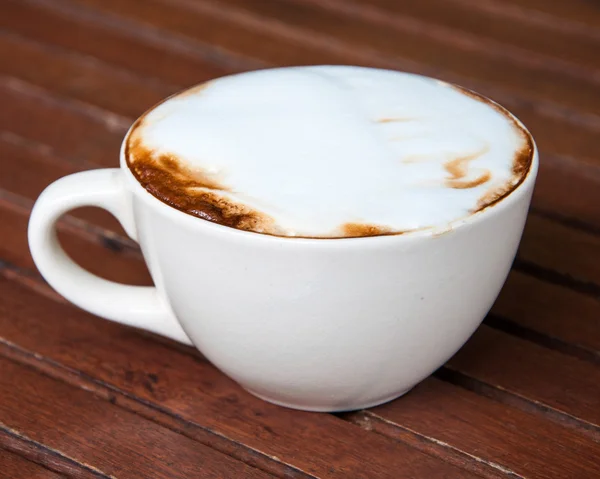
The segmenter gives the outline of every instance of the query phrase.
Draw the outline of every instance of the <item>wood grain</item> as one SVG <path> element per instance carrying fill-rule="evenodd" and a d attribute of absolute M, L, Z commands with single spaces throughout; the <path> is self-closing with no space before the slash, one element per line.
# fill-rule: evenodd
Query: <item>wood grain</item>
<path fill-rule="evenodd" d="M 86 104 L 63 99 L 58 100 L 37 89 L 33 88 L 22 82 L 5 78 L 0 80 L 0 101 L 3 106 L 3 113 L 0 117 L 0 129 L 51 146 L 55 155 L 91 166 L 117 166 L 119 146 L 129 124 L 128 120 L 100 109 L 95 109 Z"/>
<path fill-rule="evenodd" d="M 6 343 L 15 345 L 26 351 L 35 351 L 40 357 L 73 371 L 80 371 L 84 376 L 72 379 L 81 387 L 88 388 L 86 377 L 93 377 L 95 382 L 106 385 L 112 397 L 123 394 L 164 413 L 187 421 L 186 434 L 194 435 L 195 429 L 200 428 L 254 450 L 276 462 L 282 462 L 308 474 L 323 478 L 334 477 L 476 477 L 466 471 L 426 455 L 399 442 L 372 434 L 331 415 L 294 411 L 269 404 L 250 395 L 209 364 L 188 353 L 175 350 L 133 330 L 92 316 L 67 305 L 37 296 L 31 290 L 0 277 L 0 285 L 6 298 L 0 305 L 0 330 Z"/>
<path fill-rule="evenodd" d="M 0 155 L 3 159 L 0 163 L 0 188 L 6 192 L 10 191 L 31 201 L 18 200 L 22 208 L 30 208 L 32 201 L 38 197 L 46 186 L 63 176 L 88 169 L 58 157 L 47 146 L 26 140 L 10 133 L 0 132 Z M 96 208 L 78 208 L 68 215 L 85 220 L 108 231 L 106 234 L 116 240 L 118 235 L 124 237 L 125 233 L 117 221 L 106 211 Z"/>
<path fill-rule="evenodd" d="M 508 394 L 508 402 L 518 398 L 528 402 L 533 407 L 539 407 L 541 412 L 553 412 L 553 418 L 569 423 L 575 422 L 577 426 L 585 426 L 600 435 L 600 368 L 593 364 L 571 357 L 488 327 L 482 326 L 458 353 L 447 364 L 448 368 L 476 381 L 493 387 L 500 393 L 498 397 Z M 473 383 L 466 381 L 464 385 L 469 388 Z"/>
<path fill-rule="evenodd" d="M 584 435 L 530 414 L 436 379 L 430 379 L 421 384 L 401 401 L 392 402 L 365 412 L 350 414 L 349 418 L 365 427 L 400 440 L 411 440 L 430 451 L 433 445 L 426 440 L 432 438 L 442 449 L 479 458 L 492 467 L 506 474 L 534 479 L 558 478 L 571 479 L 574 471 L 578 471 L 579 477 L 593 477 L 598 470 L 598 444 Z"/>
<path fill-rule="evenodd" d="M 541 17 L 558 22 L 571 20 L 586 25 L 591 25 L 596 26 L 600 25 L 600 13 L 597 4 L 588 0 L 575 0 L 567 2 L 548 2 L 544 0 L 508 0 L 508 2 L 500 2 L 497 0 L 489 0 L 481 3 L 489 3 L 493 5 L 501 5 L 505 3 L 515 7 L 525 16 L 534 17 L 533 13 L 539 13 L 545 15 Z"/>
<path fill-rule="evenodd" d="M 371 0 L 4 0 L 0 21 L 0 403 L 0 474 L 9 477 L 277 477 L 397 477 L 592 478 L 600 471 L 600 155 L 600 62 L 600 8 L 594 1 L 498 0 L 429 0 L 420 2 Z M 98 319 L 72 306 L 51 290 L 35 271 L 26 243 L 27 219 L 34 199 L 48 183 L 71 172 L 117 165 L 120 140 L 135 117 L 171 92 L 215 77 L 261 67 L 313 63 L 348 63 L 408 70 L 458 83 L 494 98 L 514 112 L 533 132 L 541 152 L 541 166 L 529 220 L 514 268 L 484 325 L 451 361 L 404 398 L 371 410 L 337 416 L 289 411 L 252 398 L 191 349 L 160 337 Z M 85 207 L 60 220 L 60 238 L 69 253 L 86 268 L 109 279 L 135 284 L 152 283 L 137 247 L 108 213 Z"/>
<path fill-rule="evenodd" d="M 600 257 L 600 235 L 583 232 L 534 215 L 530 215 L 519 253 L 521 259 L 538 264 L 543 265 L 547 268 L 567 275 L 578 280 L 600 284 L 600 262 L 591 260 Z"/>
<path fill-rule="evenodd" d="M 573 158 L 557 158 L 547 154 L 542 154 L 541 163 L 534 193 L 534 210 L 542 211 L 549 217 L 561 219 L 566 223 L 579 229 L 586 228 L 596 233 L 600 233 L 600 189 L 598 185 L 600 181 L 600 169 L 595 165 L 579 161 Z"/>
<path fill-rule="evenodd" d="M 72 258 L 91 272 L 107 279 L 127 284 L 142 285 L 152 285 L 148 271 L 137 250 L 121 247 L 120 241 L 111 241 L 110 237 L 101 236 L 86 227 L 73 221 L 66 220 L 59 223 L 59 238 L 65 249 Z M 0 256 L 3 260 L 22 268 L 34 270 L 34 264 L 27 247 L 27 224 L 30 212 L 29 208 L 17 206 L 0 199 L 0 231 L 4 239 L 0 244 Z"/>
<path fill-rule="evenodd" d="M 103 16 L 79 14 L 72 9 L 65 12 L 55 3 L 41 3 L 10 0 L 5 0 L 0 25 L 11 31 L 53 46 L 62 47 L 86 56 L 92 57 L 117 67 L 135 72 L 147 79 L 159 78 L 163 81 L 175 85 L 186 86 L 224 75 L 233 69 L 258 67 L 258 63 L 237 57 L 233 54 L 224 55 L 220 47 L 213 45 L 190 45 L 180 40 L 178 36 L 163 31 L 158 33 L 141 25 L 134 28 L 120 24 L 112 19 L 103 22 Z"/>
<path fill-rule="evenodd" d="M 28 460 L 16 454 L 0 448 L 0 478 L 7 479 L 57 479 L 67 477 L 53 472 L 46 468 Z"/>
<path fill-rule="evenodd" d="M 419 60 L 398 56 L 397 50 L 412 44 L 384 39 L 392 53 L 385 54 L 386 49 L 370 47 L 367 41 L 359 42 L 359 36 L 350 25 L 341 24 L 338 14 L 327 23 L 338 27 L 329 35 L 325 34 L 331 29 L 312 26 L 321 20 L 322 12 L 310 10 L 310 15 L 304 11 L 306 6 L 289 5 L 285 2 L 260 2 L 256 5 L 244 2 L 227 9 L 221 1 L 218 6 L 208 1 L 177 0 L 178 10 L 172 2 L 168 6 L 159 1 L 147 2 L 142 10 L 133 2 L 120 2 L 116 0 L 111 4 L 97 0 L 79 0 L 77 6 L 86 5 L 94 7 L 94 13 L 103 8 L 113 18 L 139 19 L 163 31 L 176 30 L 187 40 L 219 43 L 227 46 L 228 50 L 247 55 L 260 56 L 261 61 L 276 64 L 337 63 L 353 63 L 402 69 L 436 76 L 473 88 L 501 101 L 530 123 L 519 108 L 527 105 L 552 116 L 558 115 L 568 121 L 589 122 L 598 128 L 598 119 L 594 116 L 587 118 L 572 111 L 562 111 L 556 108 L 557 103 L 573 93 L 569 87 L 559 94 L 534 102 L 535 94 L 524 95 L 507 91 L 505 84 L 499 89 L 477 77 L 457 74 L 452 70 L 445 70 L 439 65 L 432 69 L 429 63 L 434 53 Z M 380 35 L 379 28 L 368 28 L 369 37 Z M 450 56 L 446 46 L 442 45 L 445 55 L 434 55 L 436 60 Z M 297 22 L 309 23 L 310 31 L 297 26 Z M 353 41 L 348 43 L 341 41 L 345 34 Z M 474 68 L 481 71 L 482 67 L 476 59 Z M 505 74 L 501 69 L 493 72 L 494 76 Z M 64 2 L 71 9 L 76 7 L 72 2 Z M 547 83 L 559 87 L 558 82 L 552 81 Z M 283 23 L 283 19 L 292 19 L 291 23 Z M 200 25 L 207 28 L 194 28 L 195 24 Z M 586 97 L 585 103 L 588 107 L 590 98 Z M 221 27 L 217 31 L 213 30 L 217 24 Z M 414 44 L 421 45 L 421 38 Z M 269 17 L 270 8 L 275 9 Z M 504 68 L 509 74 L 512 69 Z M 270 34 L 270 40 L 264 36 Z"/>
<path fill-rule="evenodd" d="M 379 24 L 376 28 L 369 27 L 362 19 L 342 15 L 296 0 L 227 0 L 219 3 L 219 10 L 215 9 L 215 4 L 206 0 L 177 0 L 168 4 L 158 1 L 145 2 L 143 9 L 131 0 L 76 0 L 80 4 L 101 8 L 153 22 L 165 28 L 173 28 L 173 19 L 178 18 L 177 31 L 184 31 L 187 23 L 203 21 L 205 15 L 212 15 L 215 22 L 225 22 L 225 17 L 244 22 L 244 17 L 236 10 L 226 13 L 224 4 L 231 5 L 251 18 L 244 23 L 245 27 L 262 21 L 262 30 L 275 29 L 279 32 L 284 29 L 276 25 L 285 25 L 285 29 L 316 38 L 330 38 L 344 45 L 349 51 L 355 46 L 368 49 L 390 58 L 398 58 L 420 63 L 430 62 L 435 57 L 437 70 L 446 70 L 461 76 L 494 85 L 502 85 L 502 89 L 512 89 L 533 98 L 559 99 L 566 105 L 600 111 L 600 104 L 595 106 L 589 102 L 598 91 L 591 78 L 566 76 L 563 71 L 553 71 L 553 81 L 547 81 L 549 72 L 530 63 L 521 65 L 509 64 L 486 54 L 473 51 L 466 53 L 456 49 L 450 49 L 440 41 L 432 41 L 429 37 Z M 225 44 L 225 40 L 220 36 L 211 38 L 210 43 Z M 206 35 L 204 28 L 201 33 L 196 31 L 195 35 Z M 253 42 L 254 47 L 258 47 L 258 42 Z M 273 28 L 269 22 L 276 22 Z"/>
<path fill-rule="evenodd" d="M 30 41 L 21 37 L 0 32 L 0 73 L 11 75 L 53 91 L 61 95 L 85 102 L 124 116 L 136 117 L 143 113 L 142 105 L 151 106 L 175 92 L 175 88 L 147 82 L 138 76 L 131 76 L 129 72 L 109 67 L 105 63 L 100 64 L 92 59 L 54 47 L 50 48 L 42 44 Z"/>
<path fill-rule="evenodd" d="M 430 0 L 426 2 L 397 2 L 393 0 L 355 0 L 347 3 L 354 5 L 374 7 L 388 15 L 395 14 L 430 29 L 448 29 L 447 34 L 467 38 L 474 42 L 479 41 L 484 48 L 491 44 L 494 48 L 489 54 L 498 54 L 496 48 L 508 48 L 508 54 L 531 54 L 535 52 L 577 63 L 594 68 L 599 68 L 595 52 L 599 46 L 600 37 L 586 35 L 581 30 L 557 28 L 558 20 L 569 21 L 564 16 L 544 22 L 535 22 L 535 15 L 527 15 L 531 10 L 515 8 L 502 8 L 507 6 L 493 0 L 486 0 L 474 3 L 463 0 Z M 339 0 L 325 0 L 325 3 L 337 4 Z M 516 47 L 521 51 L 509 48 Z"/>
<path fill-rule="evenodd" d="M 558 79 L 563 73 L 557 72 L 557 82 L 545 82 L 543 87 L 533 81 L 537 73 L 529 66 L 524 66 L 526 74 L 517 68 L 500 67 L 492 57 L 462 55 L 439 43 L 432 43 L 422 37 L 403 36 L 394 29 L 364 27 L 362 23 L 296 2 L 278 2 L 270 1 L 244 2 L 237 0 L 233 7 L 226 8 L 223 1 L 217 5 L 209 1 L 179 0 L 167 4 L 159 1 L 145 2 L 143 10 L 133 2 L 86 0 L 76 0 L 76 4 L 103 10 L 118 18 L 141 20 L 163 30 L 174 30 L 191 40 L 223 45 L 229 50 L 245 55 L 267 54 L 272 63 L 302 63 L 298 53 L 310 51 L 311 62 L 327 63 L 326 52 L 337 53 L 347 58 L 342 62 L 378 64 L 440 76 L 441 72 L 466 81 L 457 81 L 466 85 L 470 78 L 481 85 L 501 84 L 501 89 L 511 89 L 526 93 L 528 99 L 539 97 L 574 105 L 589 107 L 589 98 L 582 92 L 571 91 L 570 79 L 563 83 Z M 278 38 L 277 45 L 264 41 L 265 34 Z M 430 65 L 433 57 L 437 62 L 434 70 Z M 562 89 L 560 95 L 554 95 L 554 89 Z M 587 84 L 592 79 L 588 77 L 580 80 Z M 233 30 L 231 22 L 237 22 L 237 28 Z M 60 2 L 71 7 L 73 2 Z M 210 16 L 210 25 L 205 17 Z M 240 42 L 242 36 L 247 40 Z"/>
<path fill-rule="evenodd" d="M 71 477 L 85 479 L 111 479 L 100 471 L 88 467 L 64 455 L 59 451 L 54 450 L 42 444 L 32 440 L 7 427 L 0 425 L 0 448 L 16 454 L 42 467 L 41 477 L 47 477 L 43 474 L 47 474 L 50 476 L 52 472 L 56 473 L 61 477 Z"/>
<path fill-rule="evenodd" d="M 488 320 L 488 324 L 507 329 L 514 334 L 527 338 L 578 356 L 596 361 L 600 360 L 600 301 L 594 298 L 513 270 L 509 276 L 492 310 L 493 313 L 501 318 L 501 322 Z"/>
<path fill-rule="evenodd" d="M 0 359 L 0 398 L 0 423 L 15 433 L 51 447 L 88 468 L 110 477 L 135 478 L 185 478 L 197 476 L 221 478 L 227 475 L 252 478 L 265 478 L 270 476 L 209 448 L 113 405 L 89 393 L 44 376 L 26 367 L 18 365 L 6 359 Z"/>

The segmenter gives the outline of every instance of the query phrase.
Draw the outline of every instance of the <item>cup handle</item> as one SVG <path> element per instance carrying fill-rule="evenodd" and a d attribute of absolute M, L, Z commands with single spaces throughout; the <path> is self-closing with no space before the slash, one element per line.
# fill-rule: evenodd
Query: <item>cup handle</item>
<path fill-rule="evenodd" d="M 160 297 L 155 287 L 131 286 L 109 281 L 92 274 L 80 267 L 65 253 L 58 240 L 56 232 L 56 222 L 65 213 L 77 207 L 94 206 L 104 208 L 116 217 L 130 236 L 137 239 L 131 206 L 126 202 L 126 192 L 121 171 L 116 168 L 81 172 L 61 178 L 46 188 L 35 203 L 29 222 L 28 237 L 32 257 L 41 274 L 55 290 L 77 306 L 94 314 L 110 320 L 157 333 L 187 344 L 192 344 L 168 306 Z"/>

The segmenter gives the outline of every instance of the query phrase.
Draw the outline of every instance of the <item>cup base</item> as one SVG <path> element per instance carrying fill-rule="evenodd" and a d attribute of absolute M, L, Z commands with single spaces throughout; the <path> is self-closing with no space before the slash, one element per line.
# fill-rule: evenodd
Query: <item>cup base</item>
<path fill-rule="evenodd" d="M 336 413 L 370 408 L 389 402 L 402 396 L 412 389 L 412 387 L 400 392 L 388 396 L 364 403 L 351 404 L 340 406 L 324 406 L 309 404 L 296 403 L 278 400 L 268 396 L 256 392 L 250 389 L 244 388 L 247 391 L 254 396 L 267 402 L 280 406 L 293 409 L 314 412 L 321 412 Z"/>

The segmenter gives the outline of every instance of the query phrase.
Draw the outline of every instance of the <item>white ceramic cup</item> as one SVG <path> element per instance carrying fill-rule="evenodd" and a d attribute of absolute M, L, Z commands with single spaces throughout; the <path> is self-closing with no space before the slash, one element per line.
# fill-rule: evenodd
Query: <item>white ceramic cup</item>
<path fill-rule="evenodd" d="M 75 305 L 107 319 L 146 329 L 197 347 L 211 362 L 253 394 L 276 404 L 312 411 L 339 411 L 371 407 L 402 395 L 447 361 L 471 336 L 493 304 L 507 276 L 523 230 L 538 168 L 537 149 L 527 177 L 512 193 L 494 205 L 451 224 L 451 229 L 418 231 L 401 235 L 337 239 L 308 239 L 276 237 L 233 229 L 197 218 L 170 207 L 147 192 L 130 173 L 121 148 L 120 169 L 103 169 L 68 175 L 49 186 L 37 200 L 29 223 L 29 243 L 35 263 L 50 285 Z M 64 252 L 56 238 L 56 221 L 62 214 L 80 206 L 99 206 L 116 215 L 130 237 L 140 244 L 156 287 L 127 286 L 104 280 L 80 268 Z"/>

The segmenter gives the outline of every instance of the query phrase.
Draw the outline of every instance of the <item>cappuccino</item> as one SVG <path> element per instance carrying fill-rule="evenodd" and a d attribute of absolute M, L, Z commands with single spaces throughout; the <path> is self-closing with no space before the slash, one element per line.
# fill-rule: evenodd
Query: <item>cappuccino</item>
<path fill-rule="evenodd" d="M 126 163 L 142 186 L 158 199 L 186 213 L 233 228 L 267 234 L 294 237 L 335 238 L 399 234 L 417 230 L 449 227 L 452 222 L 495 204 L 516 188 L 528 174 L 534 150 L 532 139 L 521 123 L 502 107 L 470 91 L 434 79 L 392 71 L 346 66 L 319 66 L 264 70 L 230 76 L 203 84 L 173 96 L 143 115 L 132 127 L 125 141 Z"/>

